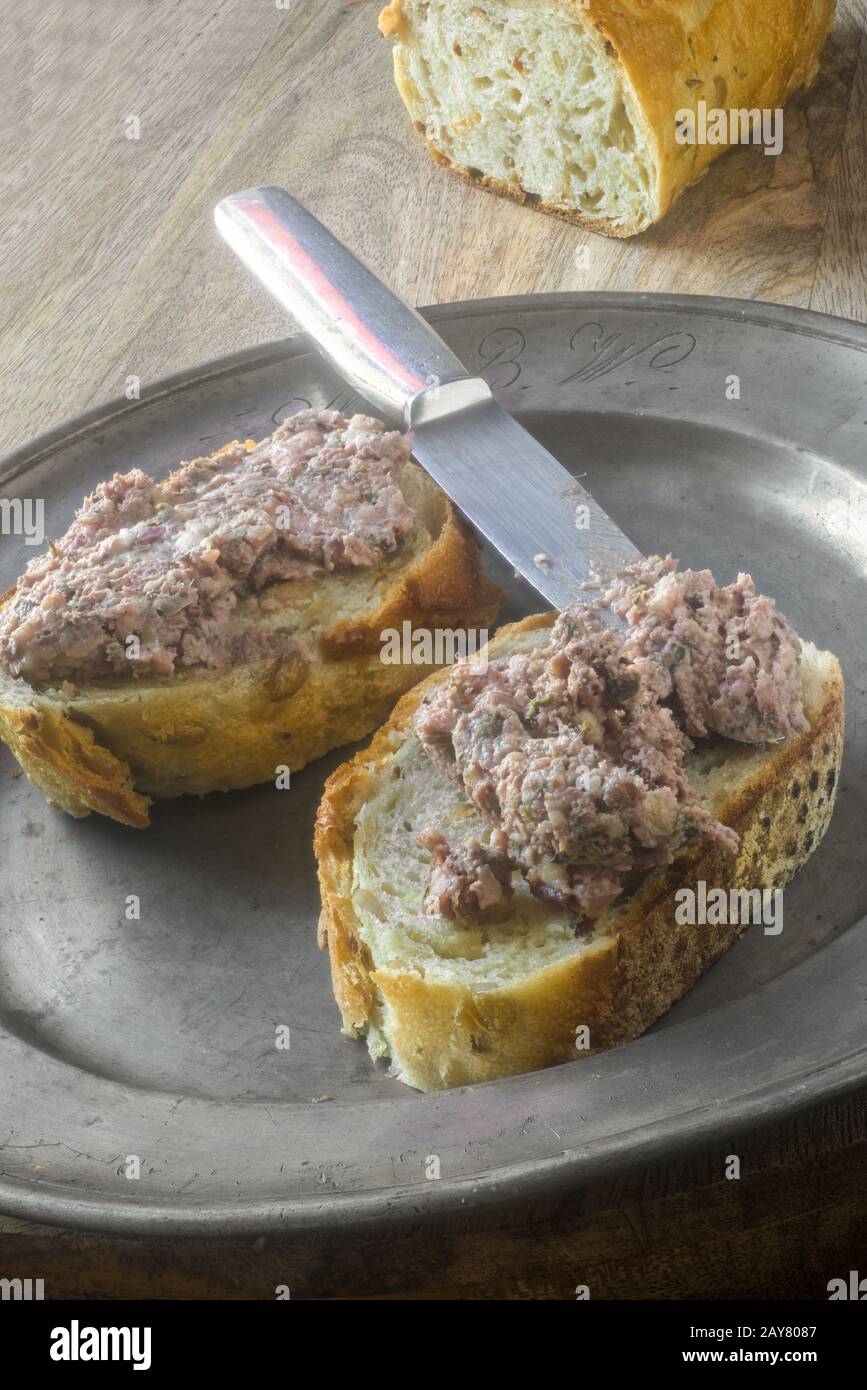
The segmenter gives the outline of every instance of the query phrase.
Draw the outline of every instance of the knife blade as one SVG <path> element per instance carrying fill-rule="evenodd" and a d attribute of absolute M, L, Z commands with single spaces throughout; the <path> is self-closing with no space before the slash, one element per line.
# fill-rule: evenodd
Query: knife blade
<path fill-rule="evenodd" d="M 431 411 L 429 397 L 414 402 L 410 411 L 413 453 L 417 460 L 503 556 L 555 607 L 562 610 L 582 596 L 582 585 L 602 584 L 623 566 L 639 558 L 641 553 L 571 474 L 488 394 L 486 400 L 479 391 L 480 399 L 459 409 Z M 439 391 L 439 407 L 458 392 L 449 385 Z"/>
<path fill-rule="evenodd" d="M 388 420 L 409 429 L 416 459 L 486 538 L 552 605 L 563 610 L 582 596 L 582 587 L 609 579 L 616 570 L 639 558 L 641 553 L 578 481 L 495 400 L 486 381 L 473 377 L 426 321 L 367 269 L 287 191 L 274 187 L 253 187 L 222 200 L 214 210 L 217 229 L 247 267 L 308 334 L 341 376 Z"/>

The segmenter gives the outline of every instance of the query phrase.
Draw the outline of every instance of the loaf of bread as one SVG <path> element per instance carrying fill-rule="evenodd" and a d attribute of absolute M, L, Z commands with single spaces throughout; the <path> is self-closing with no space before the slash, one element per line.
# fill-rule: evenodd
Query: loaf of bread
<path fill-rule="evenodd" d="M 746 124 L 754 141 L 754 120 L 783 106 L 793 93 L 813 82 L 834 11 L 834 0 L 392 0 L 379 18 L 382 33 L 395 39 L 394 64 L 399 92 L 435 160 L 487 189 L 562 216 L 610 237 L 632 236 L 658 221 L 687 187 L 698 180 L 727 144 L 683 142 L 690 126 L 683 113 L 754 112 Z"/>
<path fill-rule="evenodd" d="M 793 739 L 754 746 L 718 738 L 705 741 L 686 757 L 689 785 L 712 815 L 739 834 L 741 846 L 735 855 L 708 841 L 685 847 L 673 863 L 648 871 L 632 892 L 577 935 L 574 916 L 520 888 L 507 918 L 468 927 L 424 910 L 430 856 L 419 846 L 419 831 L 430 825 L 454 842 L 485 832 L 482 818 L 449 777 L 428 758 L 414 730 L 414 716 L 423 700 L 449 673 L 436 674 L 405 695 L 372 744 L 330 777 L 317 819 L 316 842 L 323 907 L 319 940 L 330 952 L 333 987 L 346 1033 L 365 1038 L 372 1058 L 388 1058 L 400 1079 L 423 1092 L 475 1083 L 575 1059 L 635 1039 L 682 995 L 743 930 L 743 923 L 683 925 L 675 917 L 676 893 L 704 882 L 719 889 L 781 888 L 819 845 L 831 817 L 842 750 L 844 710 L 843 679 L 836 657 L 805 642 L 801 662 L 803 705 L 809 728 Z M 501 630 L 491 644 L 492 660 L 546 644 L 553 615 L 540 615 Z"/>

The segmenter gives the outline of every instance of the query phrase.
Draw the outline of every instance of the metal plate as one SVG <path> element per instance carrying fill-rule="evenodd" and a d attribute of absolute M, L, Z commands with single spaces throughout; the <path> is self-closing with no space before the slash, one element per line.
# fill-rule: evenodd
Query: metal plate
<path fill-rule="evenodd" d="M 867 559 L 867 328 L 797 310 L 711 299 L 595 294 L 509 299 L 438 307 L 429 316 L 471 370 L 483 372 L 503 402 L 574 471 L 645 550 L 672 550 L 689 565 L 711 565 L 726 582 L 746 566 L 804 634 L 839 653 L 847 679 L 848 743 L 837 812 L 825 842 L 786 894 L 783 935 L 752 929 L 649 1034 L 623 1049 L 535 1074 L 429 1097 L 405 1089 L 339 1031 L 325 957 L 314 944 L 318 905 L 310 844 L 312 820 L 324 777 L 346 754 L 335 754 L 294 777 L 290 792 L 271 788 L 161 804 L 149 832 L 135 832 L 95 816 L 77 822 L 51 809 L 4 753 L 0 764 L 0 841 L 4 855 L 0 933 L 0 1208 L 22 1216 L 99 1229 L 152 1231 L 318 1229 L 425 1215 L 557 1192 L 613 1165 L 645 1161 L 854 1088 L 867 1077 L 867 886 L 864 867 Z M 179 460 L 238 436 L 261 436 L 302 403 L 353 405 L 301 337 L 206 366 L 71 424 L 5 462 L 0 472 L 3 494 L 45 498 L 47 534 L 62 532 L 81 496 L 112 471 L 135 465 L 162 474 Z M 0 582 L 10 584 L 33 551 L 7 536 L 0 547 Z M 507 619 L 534 609 L 533 593 L 512 584 Z M 128 894 L 141 898 L 141 920 L 125 920 Z M 142 1160 L 139 1180 L 123 1175 L 130 1154 Z M 274 1046 L 279 1024 L 292 1030 L 289 1050 Z"/>

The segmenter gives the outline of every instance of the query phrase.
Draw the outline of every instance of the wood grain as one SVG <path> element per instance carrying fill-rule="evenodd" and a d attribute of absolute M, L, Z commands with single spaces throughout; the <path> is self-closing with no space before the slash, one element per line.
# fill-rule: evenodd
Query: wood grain
<path fill-rule="evenodd" d="M 628 242 L 610 241 L 467 187 L 433 165 L 407 118 L 391 80 L 390 46 L 376 34 L 377 2 L 285 0 L 289 8 L 231 0 L 179 6 L 168 0 L 131 0 L 113 17 L 101 0 L 48 0 L 25 19 L 10 2 L 0 12 L 0 39 L 18 87 L 0 133 L 0 269 L 4 285 L 0 347 L 0 453 L 121 392 L 130 373 L 147 382 L 223 353 L 283 335 L 288 321 L 248 279 L 213 232 L 212 207 L 222 195 L 255 182 L 278 182 L 291 188 L 379 273 L 416 304 L 524 292 L 589 289 L 671 291 L 774 300 L 867 319 L 867 170 L 865 166 L 867 31 L 864 0 L 845 0 L 815 87 L 786 110 L 784 154 L 770 159 L 755 147 L 729 151 L 659 226 Z M 138 139 L 127 139 L 130 116 L 139 119 Z"/>
<path fill-rule="evenodd" d="M 204 360 L 285 334 L 286 320 L 245 275 L 213 232 L 212 209 L 221 196 L 256 182 L 288 186 L 403 295 L 420 304 L 491 295 L 582 289 L 673 291 L 773 300 L 867 320 L 867 2 L 844 0 L 815 88 L 786 108 L 784 153 L 776 160 L 750 148 L 726 154 L 659 226 L 628 242 L 609 241 L 465 186 L 433 165 L 412 129 L 391 81 L 389 47 L 375 32 L 379 2 L 209 0 L 209 4 L 132 0 L 113 8 L 101 0 L 45 0 L 37 7 L 0 3 L 0 36 L 7 75 L 0 145 L 0 453 L 122 392 L 128 374 L 149 382 Z M 827 1279 L 863 1264 L 867 1227 L 867 1122 L 863 1093 L 758 1136 L 741 1137 L 745 1176 L 735 1183 L 722 1179 L 720 1153 L 687 1154 L 679 1163 L 620 1175 L 564 1198 L 558 1209 L 500 1212 L 494 1229 L 474 1223 L 382 1240 L 358 1237 L 334 1245 L 283 1241 L 132 1241 L 84 1236 L 0 1218 L 0 1267 L 47 1280 L 49 1296 L 272 1297 L 276 1283 L 289 1283 L 297 1297 L 572 1297 L 575 1283 L 589 1282 L 593 1297 L 824 1297 Z"/>

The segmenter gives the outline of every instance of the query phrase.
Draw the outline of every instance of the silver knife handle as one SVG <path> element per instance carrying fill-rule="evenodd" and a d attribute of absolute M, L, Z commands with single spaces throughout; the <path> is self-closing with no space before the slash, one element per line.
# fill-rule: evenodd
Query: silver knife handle
<path fill-rule="evenodd" d="M 265 186 L 248 189 L 225 198 L 215 208 L 215 222 L 222 237 L 271 294 L 311 336 L 339 373 L 380 412 L 409 424 L 412 402 L 425 391 L 467 378 L 464 366 L 419 314 L 385 286 L 285 189 Z"/>

